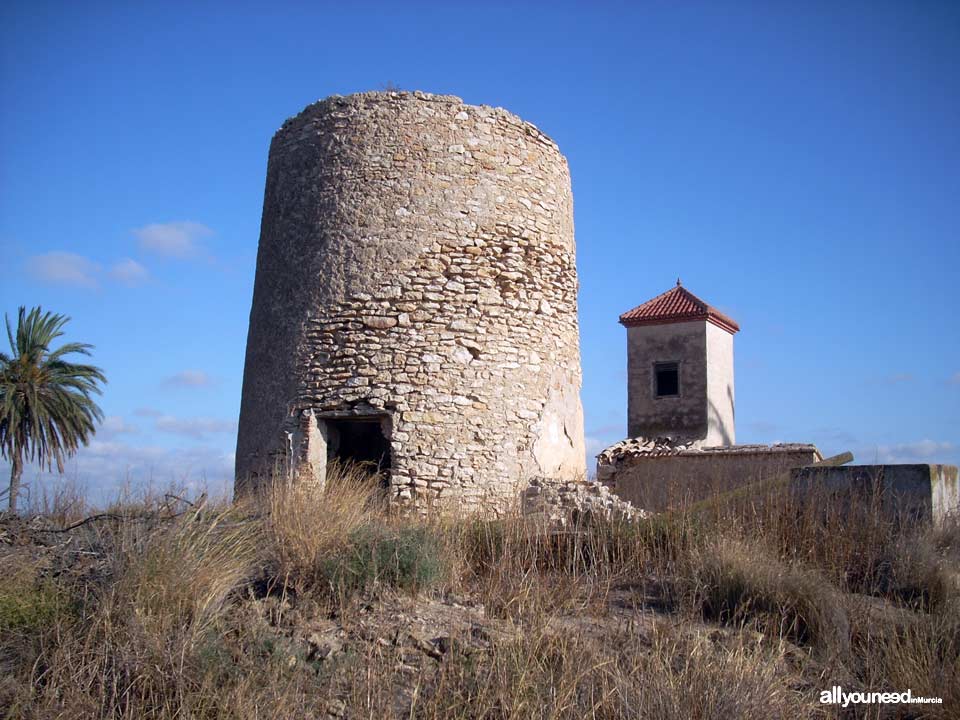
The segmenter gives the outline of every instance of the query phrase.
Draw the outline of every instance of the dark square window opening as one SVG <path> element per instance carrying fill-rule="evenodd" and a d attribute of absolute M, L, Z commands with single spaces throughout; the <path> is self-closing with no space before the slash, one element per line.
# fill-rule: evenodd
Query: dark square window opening
<path fill-rule="evenodd" d="M 677 363 L 656 363 L 654 367 L 655 393 L 656 397 L 670 397 L 679 395 L 679 375 Z"/>

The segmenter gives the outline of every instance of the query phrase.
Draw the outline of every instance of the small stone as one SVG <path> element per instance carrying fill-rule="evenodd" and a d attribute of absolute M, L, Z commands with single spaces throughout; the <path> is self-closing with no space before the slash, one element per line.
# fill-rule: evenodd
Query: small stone
<path fill-rule="evenodd" d="M 363 323 L 368 327 L 374 329 L 387 329 L 396 326 L 398 322 L 397 318 L 380 316 L 365 316 L 363 319 Z"/>
<path fill-rule="evenodd" d="M 449 329 L 456 332 L 473 332 L 476 328 L 474 324 L 458 318 L 449 324 Z"/>
<path fill-rule="evenodd" d="M 470 363 L 474 358 L 473 354 L 465 347 L 457 347 L 453 354 L 453 359 L 464 364 Z M 466 404 L 470 404 L 469 400 Z"/>

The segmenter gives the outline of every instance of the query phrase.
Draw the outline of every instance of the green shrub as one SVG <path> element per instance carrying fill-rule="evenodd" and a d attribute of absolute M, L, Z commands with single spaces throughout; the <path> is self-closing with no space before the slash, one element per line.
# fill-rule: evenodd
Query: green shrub
<path fill-rule="evenodd" d="M 47 585 L 37 586 L 14 581 L 0 590 L 0 633 L 34 633 L 51 624 L 67 607 L 63 599 L 54 587 Z"/>
<path fill-rule="evenodd" d="M 443 573 L 443 566 L 438 547 L 438 538 L 426 527 L 403 527 L 395 528 L 373 525 L 365 525 L 353 531 L 348 538 L 348 543 L 340 555 L 325 560 L 323 570 L 330 586 L 340 597 L 347 597 L 377 585 L 393 587 L 413 592 L 430 586 L 439 580 Z"/>

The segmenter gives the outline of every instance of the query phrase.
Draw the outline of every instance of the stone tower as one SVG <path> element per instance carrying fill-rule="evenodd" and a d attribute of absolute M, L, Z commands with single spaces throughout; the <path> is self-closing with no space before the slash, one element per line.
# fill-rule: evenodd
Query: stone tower
<path fill-rule="evenodd" d="M 705 446 L 727 446 L 735 444 L 733 336 L 740 328 L 736 323 L 682 287 L 678 279 L 676 287 L 621 315 L 619 320 L 627 329 L 628 377 L 628 437 L 649 437 L 668 436 L 683 440 L 699 440 Z"/>
<path fill-rule="evenodd" d="M 280 468 L 320 483 L 330 458 L 369 461 L 380 468 L 383 485 L 394 499 L 412 502 L 449 500 L 459 505 L 507 502 L 532 476 L 575 477 L 585 473 L 572 196 L 567 162 L 554 142 L 534 126 L 501 109 L 466 105 L 457 97 L 381 91 L 327 99 L 311 105 L 282 126 L 271 143 L 245 365 L 236 461 L 238 493 Z"/>

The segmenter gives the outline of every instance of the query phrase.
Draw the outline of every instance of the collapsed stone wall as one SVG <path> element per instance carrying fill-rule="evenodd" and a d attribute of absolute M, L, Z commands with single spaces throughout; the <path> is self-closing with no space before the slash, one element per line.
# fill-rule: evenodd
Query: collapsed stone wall
<path fill-rule="evenodd" d="M 651 514 L 618 497 L 602 484 L 580 480 L 558 480 L 534 478 L 522 494 L 522 512 L 525 517 L 541 518 L 556 526 L 576 525 L 591 518 L 617 522 L 632 522 L 646 518 Z"/>
<path fill-rule="evenodd" d="M 236 464 L 238 492 L 284 459 L 300 466 L 297 474 L 323 475 L 324 419 L 383 413 L 391 449 L 390 493 L 399 500 L 446 499 L 468 505 L 514 498 L 530 476 L 572 477 L 585 475 L 572 199 L 567 164 L 555 143 L 534 126 L 499 108 L 466 105 L 453 96 L 388 92 L 329 98 L 310 106 L 282 126 L 271 143 L 245 368 Z"/>

